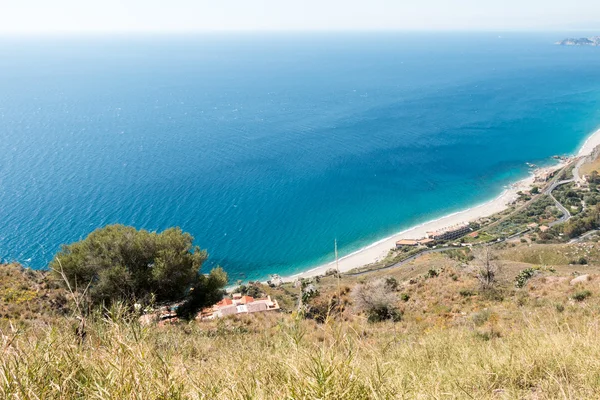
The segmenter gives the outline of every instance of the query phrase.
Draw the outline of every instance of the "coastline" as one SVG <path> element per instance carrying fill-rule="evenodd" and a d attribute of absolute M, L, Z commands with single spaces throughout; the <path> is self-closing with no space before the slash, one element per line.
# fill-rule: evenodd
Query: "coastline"
<path fill-rule="evenodd" d="M 598 129 L 588 137 L 580 148 L 578 152 L 576 157 L 588 156 L 592 154 L 596 147 L 600 146 L 600 129 Z"/>
<path fill-rule="evenodd" d="M 518 197 L 517 192 L 531 189 L 534 185 L 535 175 L 548 172 L 562 168 L 564 163 L 560 162 L 555 165 L 534 170 L 529 176 L 510 185 L 497 197 L 487 202 L 422 223 L 375 242 L 352 253 L 340 258 L 338 262 L 340 272 L 345 272 L 380 260 L 386 257 L 390 249 L 395 248 L 396 241 L 403 239 L 417 239 L 426 236 L 426 232 L 438 230 L 457 224 L 470 222 L 493 215 L 508 208 L 510 203 Z M 330 268 L 335 268 L 335 260 L 293 275 L 283 277 L 283 281 L 292 281 L 299 278 L 307 278 L 322 275 Z M 578 158 L 590 155 L 596 147 L 600 145 L 600 128 L 588 136 L 574 157 Z"/>

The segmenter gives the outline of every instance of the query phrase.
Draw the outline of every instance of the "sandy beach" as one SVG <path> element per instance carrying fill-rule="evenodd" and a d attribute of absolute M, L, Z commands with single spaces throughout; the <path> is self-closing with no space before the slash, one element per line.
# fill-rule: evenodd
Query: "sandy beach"
<path fill-rule="evenodd" d="M 426 237 L 426 232 L 439 230 L 457 224 L 471 222 L 505 210 L 518 196 L 516 192 L 529 190 L 533 185 L 536 174 L 541 174 L 561 168 L 564 164 L 559 163 L 552 166 L 535 170 L 530 176 L 511 185 L 498 197 L 486 203 L 430 221 L 403 231 L 374 243 L 339 259 L 339 268 L 342 273 L 383 259 L 394 246 L 397 240 L 404 239 L 418 239 Z M 600 143 L 600 129 L 589 136 L 577 153 L 576 157 L 583 157 L 589 155 Z M 285 277 L 284 280 L 293 280 L 297 278 L 305 278 L 323 274 L 329 269 L 335 267 L 335 260 L 292 276 Z"/>
<path fill-rule="evenodd" d="M 599 129 L 590 136 L 589 136 L 580 149 L 577 155 L 577 157 L 581 157 L 586 156 L 591 154 L 596 147 L 600 146 L 600 129 Z"/>

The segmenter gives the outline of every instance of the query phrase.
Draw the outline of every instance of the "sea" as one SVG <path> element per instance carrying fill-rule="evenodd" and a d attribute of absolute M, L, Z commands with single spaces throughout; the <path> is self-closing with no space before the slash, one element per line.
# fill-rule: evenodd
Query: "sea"
<path fill-rule="evenodd" d="M 549 165 L 554 155 L 573 154 L 591 133 L 600 128 L 600 47 L 560 47 L 553 43 L 567 36 L 588 36 L 595 32 L 567 33 L 321 33 L 232 33 L 181 35 L 43 36 L 0 37 L 0 260 L 15 261 L 36 269 L 44 269 L 62 245 L 80 240 L 102 225 L 120 223 L 157 232 L 176 225 L 194 236 L 196 244 L 211 254 L 204 271 L 221 264 L 233 281 L 263 279 L 271 274 L 290 275 L 333 260 L 336 239 L 341 257 L 407 228 L 494 199 L 510 184 L 529 174 L 527 163 Z"/>

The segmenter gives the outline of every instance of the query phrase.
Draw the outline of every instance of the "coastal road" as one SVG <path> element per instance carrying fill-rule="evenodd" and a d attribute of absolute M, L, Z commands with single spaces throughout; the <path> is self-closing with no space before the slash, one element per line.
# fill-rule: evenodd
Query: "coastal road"
<path fill-rule="evenodd" d="M 568 242 L 570 244 L 576 243 L 582 241 L 582 240 L 587 238 L 592 235 L 599 232 L 598 230 L 592 230 L 585 233 L 578 237 L 573 239 Z"/>
<path fill-rule="evenodd" d="M 544 194 L 548 195 L 554 202 L 556 206 L 563 214 L 559 219 L 549 224 L 549 227 L 562 223 L 567 222 L 572 216 L 568 210 L 552 195 L 552 191 L 557 187 L 574 181 L 574 177 L 573 179 L 558 181 L 553 183 L 549 188 L 544 191 Z"/>
<path fill-rule="evenodd" d="M 451 247 L 443 247 L 432 249 L 425 250 L 396 263 L 391 265 L 379 268 L 373 269 L 352 273 L 350 272 L 342 273 L 342 275 L 353 276 L 358 276 L 366 274 L 399 267 L 411 262 L 425 255 L 429 254 L 442 252 L 447 251 L 453 249 L 460 249 L 465 247 L 449 246 Z"/>
<path fill-rule="evenodd" d="M 579 173 L 581 167 L 586 161 L 587 157 L 581 157 L 577 162 L 572 170 L 573 178 L 565 180 L 557 181 L 553 182 L 543 193 L 550 196 L 555 203 L 556 207 L 563 213 L 563 216 L 559 219 L 549 224 L 550 227 L 562 223 L 567 222 L 572 216 L 568 210 L 552 195 L 552 191 L 557 187 L 569 183 L 574 182 L 578 182 L 583 181 Z"/>
<path fill-rule="evenodd" d="M 547 182 L 545 188 L 542 192 L 537 195 L 533 196 L 530 200 L 519 206 L 514 209 L 513 212 L 486 226 L 488 229 L 500 224 L 531 205 L 533 203 L 538 200 L 539 197 L 552 191 L 558 184 L 558 179 L 564 170 L 565 171 L 572 164 L 568 164 L 556 172 L 553 178 L 551 178 L 550 182 Z M 574 168 L 578 169 L 580 165 L 576 165 Z M 556 200 L 552 197 L 557 204 Z"/>

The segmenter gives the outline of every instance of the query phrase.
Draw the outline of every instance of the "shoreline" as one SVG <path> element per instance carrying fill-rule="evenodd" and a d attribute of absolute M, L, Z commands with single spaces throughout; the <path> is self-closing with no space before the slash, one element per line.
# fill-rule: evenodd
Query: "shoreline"
<path fill-rule="evenodd" d="M 535 176 L 562 168 L 565 164 L 561 161 L 554 165 L 533 170 L 527 177 L 509 185 L 500 195 L 493 199 L 478 205 L 437 218 L 409 228 L 370 244 L 345 256 L 339 258 L 338 263 L 340 272 L 344 272 L 376 262 L 386 257 L 389 251 L 394 248 L 397 240 L 404 239 L 418 239 L 426 236 L 426 232 L 439 230 L 449 226 L 470 222 L 487 217 L 507 209 L 510 203 L 518 197 L 517 192 L 530 190 L 534 186 Z M 329 268 L 335 268 L 335 260 L 328 263 L 321 264 L 296 274 L 282 277 L 283 281 L 291 281 L 301 278 L 308 278 L 324 274 Z M 591 155 L 596 147 L 600 146 L 600 128 L 589 136 L 572 158 L 578 158 Z"/>
<path fill-rule="evenodd" d="M 591 155 L 596 148 L 596 147 L 600 146 L 600 128 L 592 133 L 585 141 L 581 146 L 576 156 L 577 157 L 582 157 Z"/>

